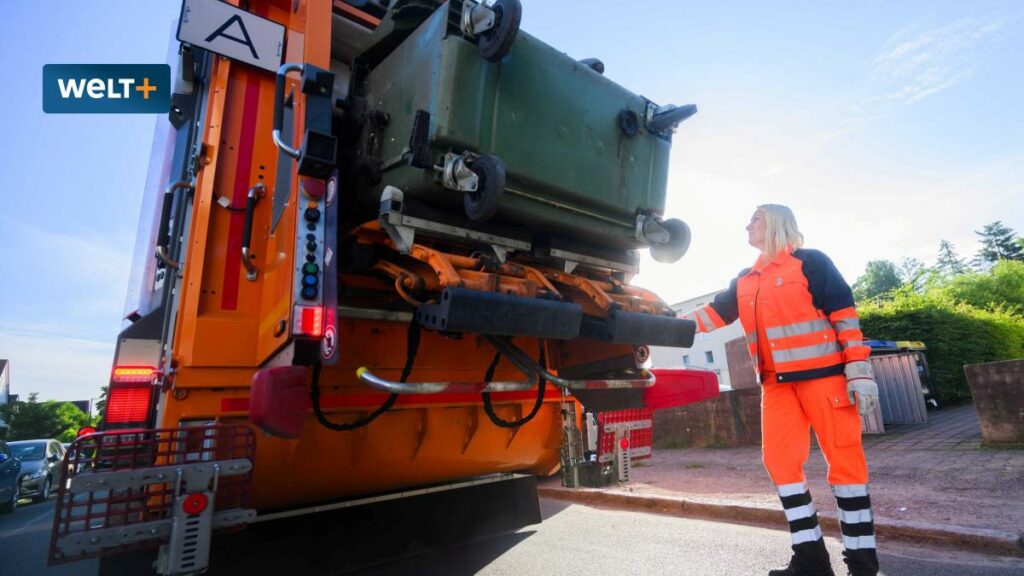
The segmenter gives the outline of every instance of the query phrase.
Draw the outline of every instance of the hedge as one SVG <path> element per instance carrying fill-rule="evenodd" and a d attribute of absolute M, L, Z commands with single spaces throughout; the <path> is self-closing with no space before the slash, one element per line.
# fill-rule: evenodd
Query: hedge
<path fill-rule="evenodd" d="M 923 295 L 903 290 L 890 300 L 864 304 L 859 307 L 862 330 L 867 339 L 923 341 L 927 347 L 926 353 L 932 378 L 932 391 L 942 403 L 956 403 L 972 399 L 962 366 L 969 364 L 1024 358 L 1024 319 L 1006 312 L 982 310 L 936 294 Z"/>

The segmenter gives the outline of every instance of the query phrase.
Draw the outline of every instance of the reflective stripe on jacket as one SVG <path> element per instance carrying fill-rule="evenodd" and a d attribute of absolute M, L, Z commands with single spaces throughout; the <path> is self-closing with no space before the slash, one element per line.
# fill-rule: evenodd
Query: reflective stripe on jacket
<path fill-rule="evenodd" d="M 758 261 L 753 268 L 744 269 L 730 284 L 729 288 L 716 296 L 713 302 L 684 316 L 697 322 L 698 331 L 707 332 L 726 326 L 739 318 L 745 333 L 749 352 L 754 359 L 755 369 L 776 372 L 778 382 L 805 380 L 843 373 L 845 362 L 868 359 L 871 350 L 864 343 L 850 288 L 828 257 L 818 250 L 799 249 L 791 252 L 782 252 L 769 262 Z M 759 326 L 767 341 L 758 345 Z"/>

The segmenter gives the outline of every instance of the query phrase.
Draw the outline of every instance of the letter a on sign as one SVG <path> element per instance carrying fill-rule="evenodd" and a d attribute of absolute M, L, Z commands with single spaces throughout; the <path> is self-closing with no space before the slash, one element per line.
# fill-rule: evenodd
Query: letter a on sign
<path fill-rule="evenodd" d="M 282 61 L 285 29 L 283 25 L 232 6 L 219 0 L 184 0 L 177 35 L 178 40 L 257 67 L 276 72 Z"/>

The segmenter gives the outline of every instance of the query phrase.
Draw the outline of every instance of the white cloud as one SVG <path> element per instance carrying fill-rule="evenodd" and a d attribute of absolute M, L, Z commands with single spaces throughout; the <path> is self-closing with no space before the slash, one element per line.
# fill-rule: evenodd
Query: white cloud
<path fill-rule="evenodd" d="M 119 330 L 132 254 L 117 234 L 102 235 L 98 230 L 78 234 L 46 229 L 9 218 L 0 218 L 0 232 L 5 249 L 0 252 L 0 267 L 6 280 L 0 290 L 0 357 L 11 361 L 11 391 L 24 396 L 37 391 L 42 399 L 81 400 L 98 397 L 100 387 L 107 384 L 116 337 Z"/>
<path fill-rule="evenodd" d="M 879 84 L 885 93 L 884 99 L 911 104 L 955 85 L 971 75 L 988 50 L 1001 38 L 999 32 L 1005 28 L 1008 21 L 1006 16 L 996 15 L 983 18 L 963 18 L 941 27 L 923 30 L 917 27 L 910 27 L 896 34 L 886 43 L 886 47 L 871 62 L 873 80 Z"/>
<path fill-rule="evenodd" d="M 132 255 L 123 238 L 128 236 L 122 233 L 101 234 L 99 230 L 76 233 L 51 230 L 7 218 L 1 218 L 0 228 L 11 240 L 4 242 L 11 248 L 0 254 L 0 267 L 18 272 L 1 290 L 5 295 L 4 316 L 13 316 L 22 323 L 43 316 L 58 316 L 63 335 L 94 337 L 98 328 L 116 327 L 120 325 Z"/>
<path fill-rule="evenodd" d="M 66 336 L 52 330 L 52 326 L 8 325 L 0 333 L 0 357 L 10 360 L 11 392 L 26 400 L 29 393 L 38 392 L 40 400 L 54 399 L 61 400 L 84 400 L 98 397 L 102 386 L 107 385 L 114 351 L 114 337 L 107 342 L 99 342 Z"/>

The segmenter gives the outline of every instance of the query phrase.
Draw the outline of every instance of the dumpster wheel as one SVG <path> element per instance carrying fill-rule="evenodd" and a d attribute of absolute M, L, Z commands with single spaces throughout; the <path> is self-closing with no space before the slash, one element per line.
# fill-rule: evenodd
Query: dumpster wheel
<path fill-rule="evenodd" d="M 657 261 L 661 263 L 673 263 L 679 260 L 688 250 L 691 238 L 690 229 L 686 223 L 677 219 L 669 219 L 660 224 L 669 234 L 669 242 L 662 244 L 655 244 L 650 246 L 650 254 Z"/>
<path fill-rule="evenodd" d="M 464 209 L 467 216 L 472 222 L 484 222 L 491 218 L 497 211 L 505 188 L 506 178 L 504 164 L 498 157 L 490 155 L 475 157 L 470 168 L 478 179 L 478 185 L 475 191 L 466 192 L 464 196 Z"/>
<path fill-rule="evenodd" d="M 522 12 L 521 0 L 497 0 L 490 8 L 496 13 L 496 21 L 493 27 L 480 35 L 478 42 L 478 48 L 481 55 L 490 62 L 499 62 L 509 53 L 516 39 L 519 29 Z"/>

